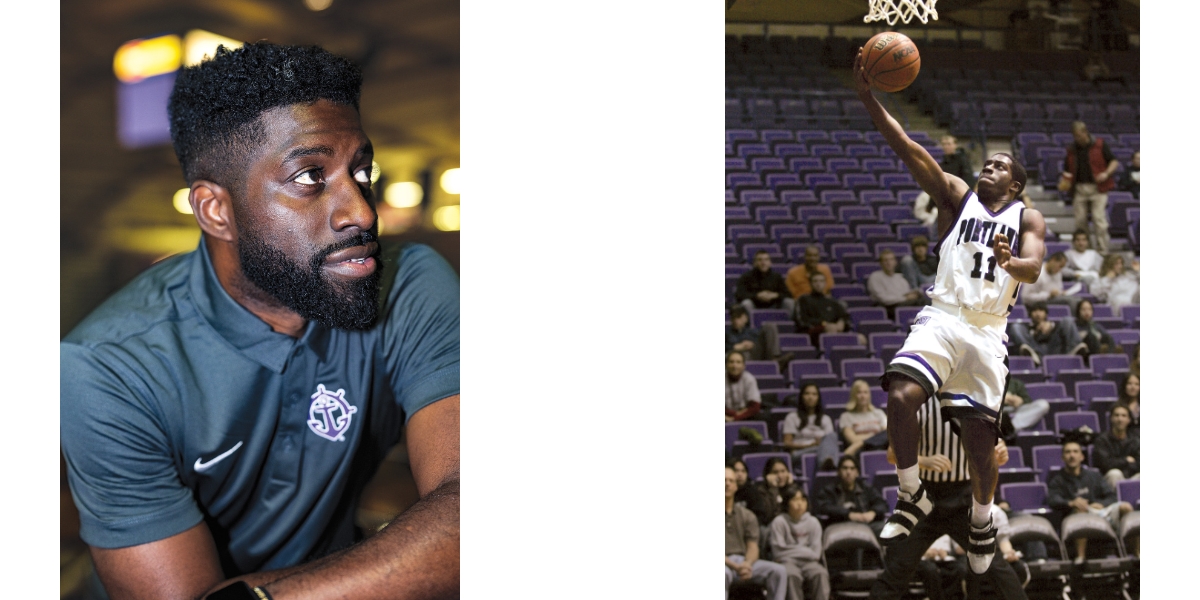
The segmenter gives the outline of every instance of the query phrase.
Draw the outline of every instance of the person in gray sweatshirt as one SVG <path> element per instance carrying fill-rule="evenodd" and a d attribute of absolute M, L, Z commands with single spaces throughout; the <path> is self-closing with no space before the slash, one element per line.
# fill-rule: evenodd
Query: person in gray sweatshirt
<path fill-rule="evenodd" d="M 827 600 L 830 595 L 830 584 L 828 570 L 821 564 L 822 546 L 822 528 L 818 520 L 808 512 L 808 500 L 800 485 L 791 485 L 781 493 L 787 510 L 776 517 L 770 525 L 768 538 L 774 561 L 783 564 L 787 573 L 787 600 Z"/>

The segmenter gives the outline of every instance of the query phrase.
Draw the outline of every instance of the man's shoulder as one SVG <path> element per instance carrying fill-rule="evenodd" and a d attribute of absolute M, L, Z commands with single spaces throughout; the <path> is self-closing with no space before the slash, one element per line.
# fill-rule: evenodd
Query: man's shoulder
<path fill-rule="evenodd" d="M 747 508 L 738 504 L 734 504 L 733 509 L 733 515 L 736 519 L 745 521 L 750 520 L 757 522 L 757 517 Z"/>
<path fill-rule="evenodd" d="M 170 326 L 189 316 L 192 308 L 187 298 L 187 290 L 197 253 L 193 252 L 165 259 L 139 275 L 96 308 L 63 339 L 63 343 L 92 347 L 107 343 L 121 344 L 132 338 L 163 325 Z"/>

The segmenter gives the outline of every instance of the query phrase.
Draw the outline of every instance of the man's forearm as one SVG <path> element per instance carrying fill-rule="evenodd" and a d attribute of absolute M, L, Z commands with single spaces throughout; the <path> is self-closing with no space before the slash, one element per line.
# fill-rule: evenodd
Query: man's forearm
<path fill-rule="evenodd" d="M 264 587 L 275 600 L 315 600 L 351 598 L 364 600 L 373 598 L 393 600 L 414 599 L 455 598 L 459 591 L 459 482 L 455 480 L 441 485 L 400 515 L 382 530 L 361 543 L 313 562 L 287 569 L 253 574 L 238 578 L 251 584 Z"/>

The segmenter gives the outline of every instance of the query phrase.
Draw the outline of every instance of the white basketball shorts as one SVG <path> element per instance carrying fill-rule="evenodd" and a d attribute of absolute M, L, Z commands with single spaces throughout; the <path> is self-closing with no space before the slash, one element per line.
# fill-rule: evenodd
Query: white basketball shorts
<path fill-rule="evenodd" d="M 900 373 L 920 383 L 928 393 L 936 394 L 943 408 L 954 407 L 950 412 L 963 413 L 965 408 L 973 409 L 993 423 L 998 419 L 1008 375 L 1005 326 L 1007 322 L 1005 317 L 987 314 L 934 301 L 934 305 L 923 308 L 914 320 L 910 333 L 888 367 L 888 374 Z"/>

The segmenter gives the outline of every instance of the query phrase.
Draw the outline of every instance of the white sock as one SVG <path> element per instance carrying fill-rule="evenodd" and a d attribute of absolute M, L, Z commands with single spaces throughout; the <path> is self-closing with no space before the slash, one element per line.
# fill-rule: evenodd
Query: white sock
<path fill-rule="evenodd" d="M 915 494 L 920 486 L 919 473 L 919 466 L 915 464 L 907 468 L 897 468 L 897 472 L 899 480 L 899 486 L 902 491 L 909 495 Z"/>
<path fill-rule="evenodd" d="M 981 504 L 972 496 L 973 502 L 971 518 L 971 525 L 978 528 L 988 524 L 992 503 L 985 504 Z"/>

